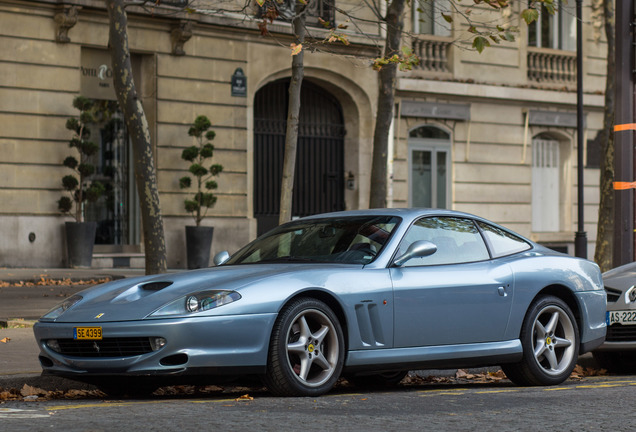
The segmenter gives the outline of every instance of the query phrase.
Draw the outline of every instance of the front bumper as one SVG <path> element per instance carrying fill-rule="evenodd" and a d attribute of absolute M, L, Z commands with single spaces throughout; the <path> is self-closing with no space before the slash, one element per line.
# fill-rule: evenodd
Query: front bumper
<path fill-rule="evenodd" d="M 84 326 L 95 327 L 94 323 L 75 323 L 37 322 L 34 327 L 34 332 L 40 351 L 40 362 L 45 373 L 69 376 L 106 375 L 167 375 L 192 373 L 221 374 L 231 370 L 265 371 L 271 330 L 277 315 L 272 313 L 243 315 L 223 316 L 99 323 L 104 339 L 162 337 L 167 343 L 158 350 L 139 355 L 102 357 L 69 356 L 52 350 L 47 344 L 48 339 L 73 339 L 74 328 Z M 95 349 L 100 350 L 98 340 Z"/>
<path fill-rule="evenodd" d="M 606 335 L 606 291 L 598 290 L 596 291 L 591 291 L 575 292 L 580 309 L 581 316 L 580 323 L 580 350 L 579 354 L 583 354 L 596 348 L 603 343 Z"/>

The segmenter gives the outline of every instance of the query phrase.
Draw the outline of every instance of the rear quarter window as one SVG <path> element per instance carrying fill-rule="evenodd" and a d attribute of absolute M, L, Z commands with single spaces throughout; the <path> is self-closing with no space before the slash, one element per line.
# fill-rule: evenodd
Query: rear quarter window
<path fill-rule="evenodd" d="M 507 231 L 480 221 L 476 222 L 483 233 L 494 258 L 515 254 L 530 249 L 531 245 L 521 238 Z"/>

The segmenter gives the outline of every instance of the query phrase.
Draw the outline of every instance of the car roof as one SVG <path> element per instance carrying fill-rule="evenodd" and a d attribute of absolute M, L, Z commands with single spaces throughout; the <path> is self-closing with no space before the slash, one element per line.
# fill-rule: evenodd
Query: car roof
<path fill-rule="evenodd" d="M 430 208 L 376 208 L 374 209 L 356 210 L 342 211 L 329 213 L 325 213 L 304 217 L 302 219 L 308 219 L 332 217 L 366 216 L 373 216 L 377 215 L 388 216 L 395 216 L 400 217 L 406 220 L 410 220 L 429 215 L 443 215 L 467 217 L 486 221 L 485 219 L 471 214 L 451 210 Z"/>

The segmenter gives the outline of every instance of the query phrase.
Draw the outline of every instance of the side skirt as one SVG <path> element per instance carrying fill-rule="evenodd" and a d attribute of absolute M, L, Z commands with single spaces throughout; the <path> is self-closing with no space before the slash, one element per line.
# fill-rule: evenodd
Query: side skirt
<path fill-rule="evenodd" d="M 520 340 L 516 339 L 507 341 L 472 344 L 466 344 L 420 347 L 363 350 L 349 351 L 345 366 L 346 371 L 377 370 L 389 370 L 393 369 L 406 370 L 438 368 L 448 368 L 477 367 L 519 362 L 522 358 L 523 352 Z"/>

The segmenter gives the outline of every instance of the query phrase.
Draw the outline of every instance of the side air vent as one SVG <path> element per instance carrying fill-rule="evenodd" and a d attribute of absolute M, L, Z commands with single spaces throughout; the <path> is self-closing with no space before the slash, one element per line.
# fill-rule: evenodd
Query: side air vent
<path fill-rule="evenodd" d="M 171 285 L 172 285 L 173 282 L 169 281 L 162 281 L 158 282 L 151 282 L 143 284 L 140 285 L 140 289 L 141 288 L 148 291 L 159 291 Z"/>

